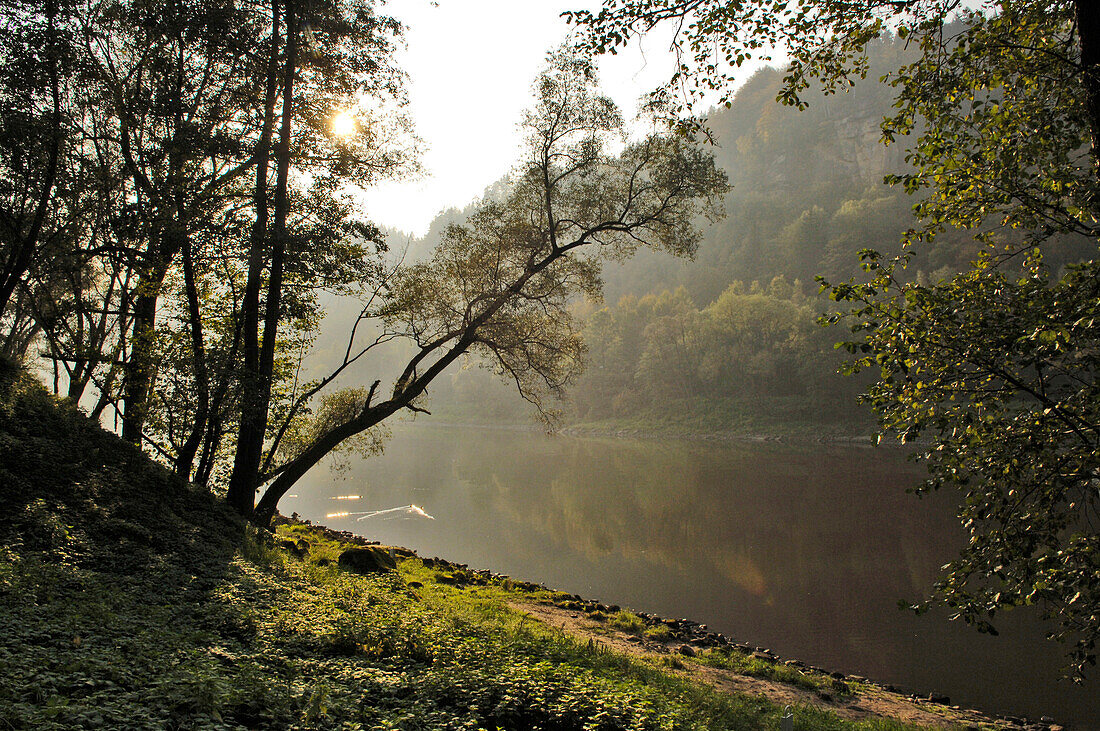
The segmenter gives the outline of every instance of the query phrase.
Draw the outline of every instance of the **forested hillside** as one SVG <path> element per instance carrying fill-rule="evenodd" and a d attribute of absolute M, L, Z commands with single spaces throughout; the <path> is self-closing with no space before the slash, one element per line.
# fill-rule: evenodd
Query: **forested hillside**
<path fill-rule="evenodd" d="M 565 423 L 642 430 L 768 434 L 815 433 L 866 434 L 875 428 L 870 414 L 855 402 L 868 380 L 838 375 L 844 356 L 833 347 L 846 333 L 816 324 L 832 303 L 819 292 L 818 275 L 834 283 L 859 276 L 860 250 L 898 251 L 903 234 L 913 223 L 912 208 L 916 201 L 901 185 L 887 185 L 883 177 L 906 171 L 907 138 L 883 144 L 881 124 L 894 104 L 894 90 L 877 78 L 915 56 L 902 40 L 890 37 L 871 46 L 868 79 L 837 95 L 807 94 L 808 108 L 801 110 L 776 103 L 785 72 L 774 67 L 757 71 L 738 91 L 728 108 L 715 109 L 706 117 L 718 163 L 733 185 L 724 202 L 725 218 L 705 229 L 698 254 L 690 260 L 646 249 L 624 262 L 604 265 L 605 301 L 576 303 L 573 314 L 583 321 L 588 367 L 572 387 L 564 407 Z M 467 368 L 435 387 L 432 407 L 456 419 L 526 419 L 531 411 L 514 393 L 477 368 Z M 915 256 L 908 274 L 929 283 L 966 268 L 980 251 L 970 232 L 947 231 Z M 447 227 L 469 213 L 453 209 L 441 213 L 421 240 L 390 231 L 389 239 L 413 258 L 429 252 Z M 1046 261 L 1056 267 L 1086 256 L 1089 243 L 1062 237 L 1046 243 Z"/>
<path fill-rule="evenodd" d="M 863 382 L 838 376 L 841 360 L 832 345 L 841 335 L 816 325 L 829 302 L 818 294 L 817 275 L 846 279 L 858 270 L 858 251 L 864 247 L 895 248 L 910 219 L 912 202 L 902 190 L 883 185 L 883 176 L 904 166 L 904 142 L 883 147 L 879 125 L 893 100 L 888 86 L 866 82 L 841 95 L 816 97 L 803 113 L 775 102 L 783 74 L 778 68 L 758 70 L 741 88 L 730 107 L 713 111 L 708 118 L 716 159 L 734 184 L 724 201 L 725 219 L 705 228 L 697 256 L 692 261 L 649 249 L 638 252 L 628 261 L 604 265 L 605 300 L 574 303 L 573 314 L 583 322 L 588 365 L 563 406 L 566 423 L 595 422 L 650 430 L 660 425 L 679 431 L 790 433 L 808 425 L 830 425 L 837 434 L 868 433 L 874 425 L 854 401 Z M 454 419 L 530 421 L 532 410 L 508 387 L 480 368 L 468 367 L 435 384 L 429 408 Z M 387 233 L 393 251 L 407 260 L 423 259 L 438 243 L 448 225 L 462 221 L 475 208 L 444 210 L 419 240 L 393 230 Z M 946 236 L 939 247 L 917 262 L 928 277 L 965 265 L 975 250 Z M 345 331 L 353 303 L 333 301 L 315 356 L 317 364 L 335 360 L 341 345 L 327 334 Z M 898 66 L 905 44 L 889 39 L 874 47 L 874 63 L 884 69 Z M 486 190 L 485 198 L 499 196 L 505 181 Z"/>

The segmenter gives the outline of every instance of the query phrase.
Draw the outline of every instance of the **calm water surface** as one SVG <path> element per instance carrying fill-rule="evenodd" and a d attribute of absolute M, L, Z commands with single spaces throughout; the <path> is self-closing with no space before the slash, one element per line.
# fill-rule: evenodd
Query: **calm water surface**
<path fill-rule="evenodd" d="M 897 608 L 898 599 L 918 600 L 963 541 L 947 494 L 919 500 L 904 490 L 920 480 L 920 470 L 893 450 L 585 438 L 485 429 L 418 424 L 398 426 L 383 456 L 355 462 L 342 478 L 318 467 L 279 508 L 377 539 L 608 602 L 672 617 L 688 617 L 743 642 L 766 647 L 786 657 L 895 684 L 912 691 L 946 693 L 955 703 L 999 713 L 1047 715 L 1078 728 L 1100 728 L 1100 685 L 1073 686 L 1057 679 L 1061 656 L 1028 615 L 1012 611 L 997 625 L 1002 635 L 988 638 L 934 613 L 919 618 Z M 368 519 L 325 518 L 330 512 L 386 509 L 413 503 L 436 519 L 390 514 Z M 359 500 L 333 499 L 351 493 Z"/>

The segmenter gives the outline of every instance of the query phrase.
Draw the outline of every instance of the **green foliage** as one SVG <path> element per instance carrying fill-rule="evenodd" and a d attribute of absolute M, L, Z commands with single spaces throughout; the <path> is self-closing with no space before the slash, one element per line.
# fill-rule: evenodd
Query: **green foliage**
<path fill-rule="evenodd" d="M 1005 241 L 1004 230 L 1013 230 L 1027 246 L 1046 241 L 1055 233 L 1082 235 L 1095 242 L 1095 205 L 1097 186 L 1093 153 L 1089 146 L 1090 124 L 1085 77 L 1079 64 L 1081 35 L 1090 29 L 1076 27 L 1074 3 L 1057 0 L 1027 0 L 985 5 L 984 12 L 968 10 L 945 29 L 943 17 L 931 13 L 899 28 L 920 43 L 921 57 L 884 78 L 897 90 L 896 110 L 882 125 L 886 140 L 920 130 L 906 158 L 913 170 L 889 178 L 910 193 L 922 193 L 915 210 L 921 225 L 908 236 L 913 243 L 932 239 L 946 227 L 979 231 L 979 241 Z"/>
<path fill-rule="evenodd" d="M 790 3 L 786 0 L 758 0 L 731 5 L 721 0 L 686 2 L 679 0 L 605 0 L 598 12 L 572 11 L 565 14 L 568 21 L 580 26 L 582 46 L 594 54 L 615 53 L 617 48 L 666 21 L 676 28 L 674 43 L 681 56 L 673 75 L 656 95 L 661 98 L 683 94 L 675 108 L 679 112 L 717 92 L 721 104 L 729 105 L 739 68 L 748 61 L 768 61 L 778 47 L 789 54 L 789 67 L 782 99 L 791 104 L 800 104 L 799 94 L 814 80 L 823 82 L 829 92 L 850 86 L 867 72 L 866 44 L 880 35 L 885 27 L 882 17 L 907 12 L 919 12 L 919 8 L 884 0 L 869 0 L 837 6 L 827 2 Z"/>
<path fill-rule="evenodd" d="M 608 618 L 608 624 L 617 629 L 634 634 L 641 634 L 646 628 L 646 623 L 639 617 L 628 610 L 620 610 Z"/>
<path fill-rule="evenodd" d="M 289 427 L 279 443 L 282 459 L 289 460 L 301 453 L 320 437 L 332 429 L 353 419 L 361 413 L 367 401 L 368 388 L 346 388 L 321 395 L 315 409 L 302 409 L 289 423 Z M 334 458 L 340 453 L 352 453 L 367 456 L 381 453 L 389 431 L 385 426 L 379 425 L 344 441 L 334 452 Z"/>
<path fill-rule="evenodd" d="M 945 567 L 945 577 L 936 585 L 937 599 L 954 608 L 962 619 L 984 631 L 994 632 L 993 617 L 1002 608 L 1037 603 L 1056 624 L 1051 636 L 1067 644 L 1075 673 L 1093 663 L 1100 626 L 1094 619 L 1100 607 L 1100 539 L 1094 525 L 1100 506 L 1095 484 L 1100 452 L 1096 344 L 1100 338 L 1096 262 L 1070 267 L 1062 277 L 1052 276 L 1035 250 L 1020 273 L 1011 274 L 998 267 L 992 255 L 981 258 L 973 270 L 930 287 L 897 282 L 893 265 L 868 252 L 866 266 L 876 276 L 869 284 L 836 286 L 835 296 L 858 307 L 850 314 L 862 339 L 848 344 L 854 369 L 875 369 L 881 376 L 865 397 L 881 416 L 883 427 L 906 441 L 921 438 L 919 457 L 928 463 L 930 477 L 921 490 L 951 488 L 961 491 L 960 517 L 971 538 L 960 556 Z"/>
<path fill-rule="evenodd" d="M 847 384 L 829 372 L 840 363 L 833 351 L 831 338 L 814 324 L 820 307 L 802 293 L 801 286 L 777 277 L 766 287 L 733 282 L 713 303 L 698 309 L 684 289 L 641 297 L 625 297 L 613 306 L 592 313 L 583 334 L 589 349 L 589 367 L 572 392 L 576 418 L 586 423 L 608 419 L 648 419 L 653 428 L 673 426 L 686 431 L 742 431 L 762 427 L 778 409 L 793 423 L 852 420 L 856 384 Z M 783 426 L 769 423 L 764 431 Z"/>
<path fill-rule="evenodd" d="M 870 282 L 834 285 L 832 297 L 853 307 L 847 320 L 858 340 L 847 344 L 853 370 L 874 369 L 881 377 L 866 395 L 887 430 L 906 440 L 922 436 L 929 444 L 917 454 L 928 464 L 930 477 L 922 489 L 956 488 L 961 494 L 960 518 L 971 539 L 958 558 L 946 565 L 933 597 L 980 630 L 995 633 L 994 615 L 1002 609 L 1037 603 L 1053 626 L 1048 636 L 1068 646 L 1069 672 L 1078 678 L 1095 660 L 1100 627 L 1100 534 L 1097 530 L 1100 415 L 1096 411 L 1096 260 L 1062 266 L 1060 274 L 1045 262 L 1059 253 L 1056 235 L 1083 235 L 1088 257 L 1096 256 L 1096 150 L 1087 145 L 1100 120 L 1085 104 L 1095 89 L 1077 62 L 1092 26 L 1075 24 L 1073 4 L 1057 2 L 1011 2 L 991 14 L 966 13 L 948 43 L 938 34 L 944 20 L 932 14 L 904 31 L 918 36 L 923 57 L 892 76 L 900 110 L 883 124 L 886 136 L 913 131 L 917 119 L 925 126 L 908 157 L 915 171 L 892 179 L 908 191 L 926 193 L 915 208 L 920 223 L 907 236 L 909 246 L 923 247 L 947 227 L 971 230 L 983 249 L 968 271 L 928 284 L 906 282 L 907 253 L 891 261 L 870 250 L 863 255 Z"/>

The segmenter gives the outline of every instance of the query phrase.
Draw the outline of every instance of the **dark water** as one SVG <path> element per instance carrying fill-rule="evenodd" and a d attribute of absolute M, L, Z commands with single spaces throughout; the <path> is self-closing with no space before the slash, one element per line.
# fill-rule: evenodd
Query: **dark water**
<path fill-rule="evenodd" d="M 471 428 L 411 425 L 397 428 L 384 456 L 355 462 L 342 480 L 320 467 L 279 508 L 377 539 L 608 602 L 707 623 L 710 629 L 806 662 L 899 685 L 907 690 L 947 694 L 956 703 L 993 712 L 1051 716 L 1076 728 L 1100 728 L 1100 684 L 1077 686 L 1057 680 L 1061 657 L 1057 646 L 1044 641 L 1033 616 L 1015 610 L 999 622 L 1000 637 L 984 636 L 934 613 L 919 618 L 897 608 L 898 599 L 918 600 L 962 542 L 948 494 L 919 499 L 904 492 L 920 478 L 920 470 L 892 450 L 579 438 Z M 330 512 L 386 509 L 413 503 L 436 519 L 390 513 L 365 520 L 326 517 Z M 348 493 L 360 495 L 358 500 L 331 499 Z"/>

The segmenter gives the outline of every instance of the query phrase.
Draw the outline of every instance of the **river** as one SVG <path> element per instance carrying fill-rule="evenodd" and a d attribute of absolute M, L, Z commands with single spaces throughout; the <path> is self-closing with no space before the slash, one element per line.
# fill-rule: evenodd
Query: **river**
<path fill-rule="evenodd" d="M 593 438 L 417 423 L 397 426 L 383 456 L 353 460 L 342 473 L 316 468 L 283 500 L 279 510 L 390 543 L 596 599 L 666 616 L 691 618 L 741 642 L 766 647 L 783 656 L 918 691 L 949 695 L 954 703 L 990 712 L 1052 717 L 1080 728 L 1100 728 L 1100 698 L 1095 680 L 1081 687 L 1059 680 L 1060 647 L 1045 641 L 1033 615 L 1018 610 L 998 617 L 999 637 L 981 635 L 935 612 L 919 617 L 898 608 L 899 599 L 918 600 L 964 541 L 948 493 L 919 499 L 905 490 L 920 480 L 921 470 L 896 450 L 881 448 Z M 357 521 L 354 516 L 326 518 L 330 513 L 381 510 L 410 504 L 420 506 L 433 520 L 407 512 L 387 513 Z"/>

